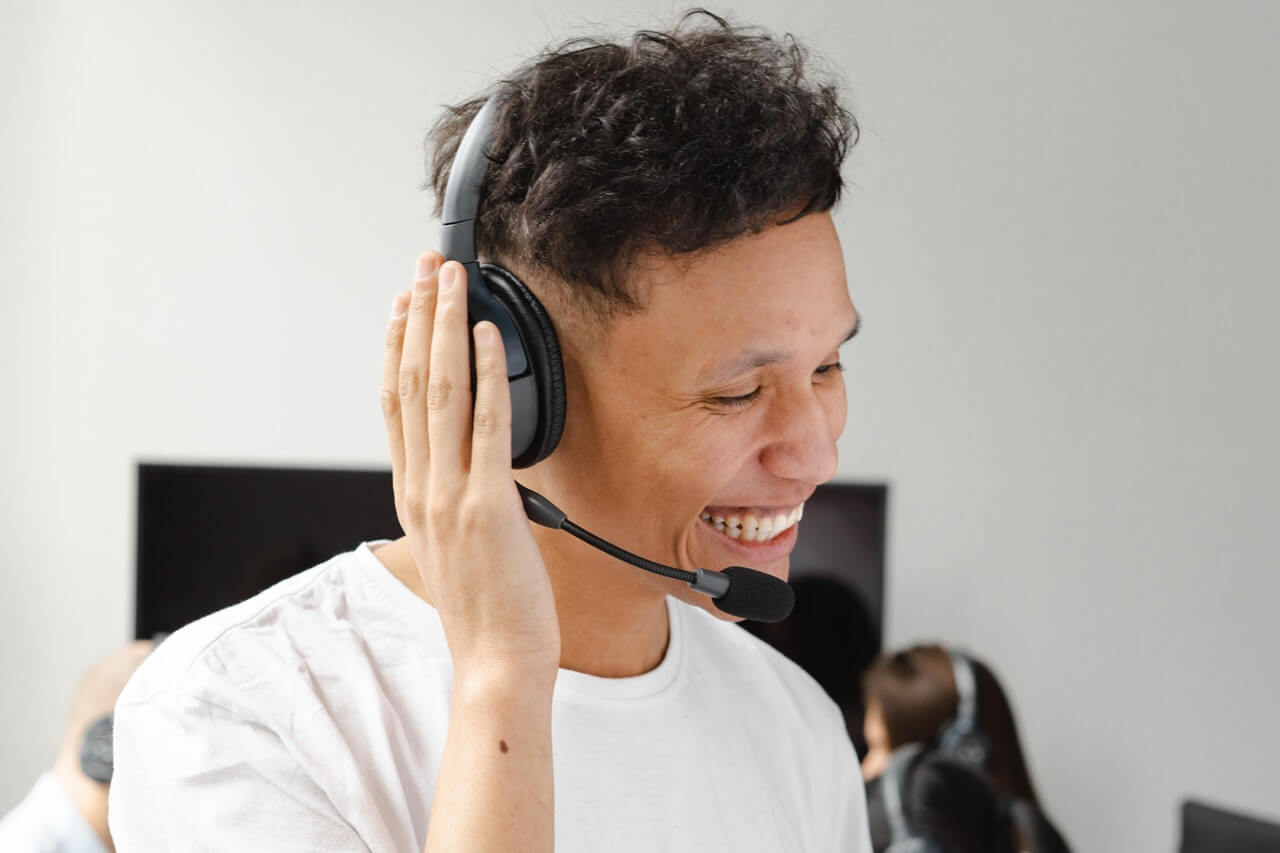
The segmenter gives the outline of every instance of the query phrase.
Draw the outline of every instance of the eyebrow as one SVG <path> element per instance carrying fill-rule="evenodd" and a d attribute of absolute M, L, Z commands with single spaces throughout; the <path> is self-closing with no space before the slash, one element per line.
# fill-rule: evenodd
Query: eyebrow
<path fill-rule="evenodd" d="M 791 353 L 774 350 L 764 350 L 748 349 L 735 358 L 708 371 L 700 377 L 700 382 L 712 384 L 740 375 L 751 370 L 770 365 L 791 358 Z M 846 343 L 857 335 L 861 324 L 861 313 L 856 316 L 853 326 L 836 347 Z"/>

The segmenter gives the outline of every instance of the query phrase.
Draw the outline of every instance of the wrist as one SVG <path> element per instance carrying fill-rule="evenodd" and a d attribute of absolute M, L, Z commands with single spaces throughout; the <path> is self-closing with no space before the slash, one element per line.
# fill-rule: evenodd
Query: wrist
<path fill-rule="evenodd" d="M 454 696 L 467 701 L 476 700 L 485 701 L 494 700 L 535 701 L 544 696 L 549 700 L 554 690 L 558 666 L 509 663 L 487 662 L 455 666 L 453 685 Z"/>

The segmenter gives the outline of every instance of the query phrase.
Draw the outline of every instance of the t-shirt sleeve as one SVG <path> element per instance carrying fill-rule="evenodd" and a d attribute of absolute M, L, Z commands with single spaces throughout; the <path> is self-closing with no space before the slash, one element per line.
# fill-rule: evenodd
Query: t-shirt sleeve
<path fill-rule="evenodd" d="M 271 728 L 239 718 L 227 709 L 177 691 L 164 691 L 137 702 L 116 705 L 113 741 L 114 765 L 109 804 L 109 825 L 117 850 L 132 852 L 177 850 L 242 851 L 363 851 L 368 849 L 325 794 L 303 770 Z"/>
<path fill-rule="evenodd" d="M 845 853 L 872 853 L 864 787 L 856 751 L 847 735 L 842 720 L 839 720 L 835 748 L 830 750 L 829 786 L 825 790 L 830 792 L 829 807 L 817 818 L 816 825 L 825 827 L 825 833 L 818 850 Z"/>

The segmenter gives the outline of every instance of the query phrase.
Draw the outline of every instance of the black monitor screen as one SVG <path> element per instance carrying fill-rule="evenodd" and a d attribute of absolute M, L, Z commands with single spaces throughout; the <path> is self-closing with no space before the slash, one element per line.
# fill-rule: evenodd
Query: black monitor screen
<path fill-rule="evenodd" d="M 865 754 L 861 675 L 882 649 L 883 599 L 885 560 L 887 487 L 883 485 L 830 483 L 820 487 L 805 505 L 796 546 L 791 556 L 790 581 L 797 597 L 793 613 L 778 624 L 743 623 L 744 628 L 777 648 L 806 670 L 840 706 L 851 738 L 861 755 Z"/>
<path fill-rule="evenodd" d="M 141 464 L 138 471 L 138 517 L 135 634 L 140 638 L 175 629 L 202 616 L 245 599 L 287 577 L 355 547 L 361 541 L 402 536 L 395 512 L 390 472 L 377 471 L 194 466 Z"/>

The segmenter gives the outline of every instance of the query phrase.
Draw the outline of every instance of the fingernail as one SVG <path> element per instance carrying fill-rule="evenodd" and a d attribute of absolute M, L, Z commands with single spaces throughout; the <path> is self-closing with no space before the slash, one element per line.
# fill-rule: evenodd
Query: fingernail
<path fill-rule="evenodd" d="M 455 282 L 456 274 L 456 266 L 447 264 L 442 267 L 439 277 L 440 290 L 445 291 L 449 290 Z"/>
<path fill-rule="evenodd" d="M 434 254 L 424 254 L 418 258 L 417 264 L 416 279 L 421 280 L 430 277 L 435 271 L 438 266 L 438 256 Z"/>

